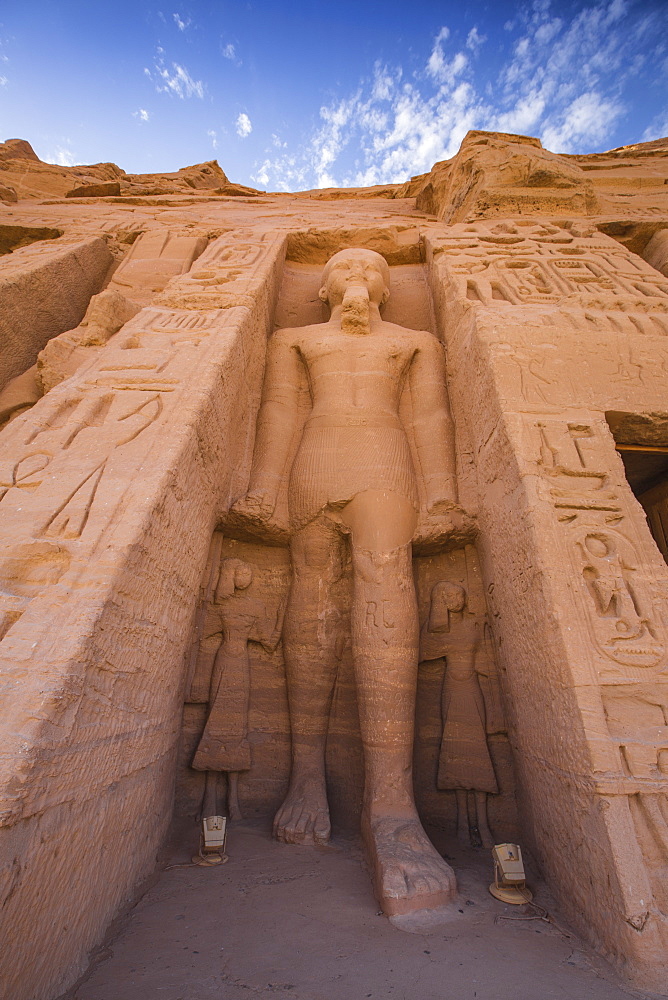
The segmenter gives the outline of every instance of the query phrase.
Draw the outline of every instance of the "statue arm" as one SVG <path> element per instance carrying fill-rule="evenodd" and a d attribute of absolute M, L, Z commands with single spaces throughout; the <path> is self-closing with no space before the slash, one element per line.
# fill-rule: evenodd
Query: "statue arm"
<path fill-rule="evenodd" d="M 454 441 L 454 428 L 449 409 L 446 391 L 444 352 L 439 340 L 427 333 L 413 358 L 409 375 L 413 417 L 413 426 L 420 473 L 424 482 L 428 510 L 440 501 L 457 504 L 457 488 Z"/>
<path fill-rule="evenodd" d="M 269 344 L 261 407 L 258 415 L 254 450 L 248 494 L 249 498 L 262 498 L 262 506 L 267 505 L 267 514 L 272 514 L 276 502 L 281 480 L 283 476 L 298 416 L 299 358 L 293 342 L 283 331 L 273 336 Z"/>

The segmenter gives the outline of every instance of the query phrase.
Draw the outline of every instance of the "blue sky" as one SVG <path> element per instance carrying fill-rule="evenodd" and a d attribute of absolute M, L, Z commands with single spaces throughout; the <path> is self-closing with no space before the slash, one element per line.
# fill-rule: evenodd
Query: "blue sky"
<path fill-rule="evenodd" d="M 113 160 L 129 172 L 167 171 L 216 157 L 231 180 L 272 190 L 398 182 L 454 154 L 469 127 L 536 134 L 556 152 L 592 152 L 668 134 L 668 0 L 530 0 L 523 2 L 388 0 L 384 3 L 354 2 L 157 0 L 157 4 L 134 0 L 0 0 L 0 138 L 28 138 L 42 159 L 68 164 Z"/>

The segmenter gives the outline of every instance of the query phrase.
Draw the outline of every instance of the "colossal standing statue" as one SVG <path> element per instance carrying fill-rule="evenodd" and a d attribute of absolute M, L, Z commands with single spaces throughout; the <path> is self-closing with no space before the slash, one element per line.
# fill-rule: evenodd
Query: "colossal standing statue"
<path fill-rule="evenodd" d="M 342 545 L 351 545 L 353 574 L 352 642 L 365 771 L 362 830 L 379 900 L 387 915 L 434 908 L 451 901 L 457 889 L 453 872 L 432 846 L 418 818 L 413 796 L 412 760 L 419 631 L 411 548 L 423 502 L 422 520 L 440 534 L 462 514 L 457 505 L 453 431 L 447 403 L 442 345 L 431 335 L 383 321 L 379 308 L 389 298 L 389 267 L 375 251 L 351 249 L 334 254 L 325 267 L 320 297 L 332 310 L 328 323 L 276 331 L 270 342 L 248 494 L 233 507 L 233 517 L 257 525 L 271 522 L 299 426 L 298 391 L 305 373 L 312 403 L 289 474 L 288 498 L 292 579 L 283 633 L 292 735 L 292 768 L 288 794 L 274 821 L 274 836 L 287 843 L 325 843 L 330 834 L 324 758 L 329 713 L 336 671 L 336 611 L 329 591 L 341 574 Z M 410 395 L 410 437 L 400 417 L 400 401 L 405 385 Z"/>

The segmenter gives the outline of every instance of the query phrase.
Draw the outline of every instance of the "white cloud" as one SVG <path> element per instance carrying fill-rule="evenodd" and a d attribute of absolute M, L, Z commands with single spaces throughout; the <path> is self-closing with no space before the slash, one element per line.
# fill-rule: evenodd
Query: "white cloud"
<path fill-rule="evenodd" d="M 142 121 L 149 121 L 150 117 L 150 113 L 145 109 L 140 108 L 136 111 L 132 112 L 132 116 Z"/>
<path fill-rule="evenodd" d="M 393 76 L 386 66 L 382 66 L 379 61 L 374 66 L 374 72 L 371 96 L 373 101 L 384 101 L 390 98 L 395 81 Z"/>
<path fill-rule="evenodd" d="M 269 181 L 270 173 L 273 168 L 272 162 L 268 159 L 266 159 L 257 170 L 255 174 L 251 174 L 251 180 L 265 188 Z"/>
<path fill-rule="evenodd" d="M 217 134 L 214 129 L 207 130 L 207 135 L 212 141 L 212 146 L 214 150 L 218 148 Z"/>
<path fill-rule="evenodd" d="M 606 0 L 584 8 L 568 23 L 561 17 L 551 17 L 549 0 L 540 0 L 525 14 L 522 37 L 515 44 L 512 58 L 503 68 L 499 78 L 498 109 L 493 128 L 522 132 L 531 131 L 540 136 L 546 146 L 561 152 L 584 151 L 604 141 L 626 109 L 620 94 L 622 82 L 626 76 L 637 72 L 637 62 L 627 52 L 628 34 L 617 23 L 627 9 L 626 0 Z"/>
<path fill-rule="evenodd" d="M 601 95 L 595 92 L 578 95 L 559 116 L 553 116 L 553 122 L 542 129 L 542 138 L 546 147 L 556 152 L 572 152 L 576 150 L 584 138 L 591 145 L 599 144 L 609 132 L 610 128 L 624 111 L 624 106 L 617 101 L 604 99 Z"/>
<path fill-rule="evenodd" d="M 434 162 L 453 156 L 469 128 L 533 134 L 541 138 L 545 146 L 559 152 L 588 152 L 613 144 L 615 128 L 626 110 L 624 95 L 627 83 L 654 65 L 656 81 L 667 71 L 664 21 L 660 12 L 632 0 L 590 0 L 570 14 L 556 0 L 532 0 L 516 7 L 512 20 L 504 24 L 508 54 L 494 73 L 477 56 L 486 40 L 476 26 L 470 29 L 463 44 L 445 25 L 439 30 L 421 67 L 411 71 L 377 62 L 370 76 L 321 108 L 319 124 L 295 151 L 274 143 L 256 170 L 255 180 L 276 190 L 399 182 L 430 169 Z M 668 110 L 645 131 L 645 140 L 668 133 Z"/>
<path fill-rule="evenodd" d="M 186 67 L 174 62 L 171 63 L 171 69 L 167 67 L 164 58 L 164 49 L 158 47 L 153 72 L 145 67 L 143 72 L 153 81 L 157 93 L 167 93 L 183 99 L 195 96 L 202 100 L 204 96 L 204 85 L 202 81 L 193 79 Z"/>
<path fill-rule="evenodd" d="M 466 41 L 466 47 L 475 54 L 487 40 L 487 36 L 481 35 L 478 31 L 477 26 L 474 26 L 469 32 Z"/>
<path fill-rule="evenodd" d="M 221 44 L 221 52 L 224 58 L 234 63 L 235 66 L 240 67 L 243 61 L 239 58 L 235 44 L 231 42 L 227 42 L 225 45 Z"/>
<path fill-rule="evenodd" d="M 58 145 L 54 151 L 44 158 L 44 162 L 69 167 L 75 165 L 75 160 L 73 155 L 70 150 Z"/>
<path fill-rule="evenodd" d="M 457 52 L 450 61 L 445 58 L 443 44 L 449 37 L 450 33 L 448 27 L 442 27 L 436 37 L 426 68 L 426 72 L 433 80 L 442 85 L 452 85 L 455 79 L 464 69 L 468 63 L 468 57 L 462 52 Z"/>
<path fill-rule="evenodd" d="M 668 136 L 668 107 L 658 116 L 657 116 L 645 130 L 642 136 L 642 141 L 651 141 Z"/>
<path fill-rule="evenodd" d="M 5 76 L 0 76 L 0 86 L 4 87 L 9 83 L 8 78 Z"/>
<path fill-rule="evenodd" d="M 236 131 L 239 136 L 243 138 L 247 137 L 252 131 L 252 124 L 249 117 L 246 113 L 240 113 L 236 120 Z"/>
<path fill-rule="evenodd" d="M 545 101 L 539 93 L 534 92 L 526 95 L 518 100 L 514 107 L 509 111 L 498 114 L 494 120 L 494 128 L 498 131 L 523 134 L 530 134 L 540 120 L 545 108 Z"/>
<path fill-rule="evenodd" d="M 176 25 L 181 32 L 185 31 L 189 26 L 192 23 L 190 18 L 182 19 L 178 13 L 174 13 L 173 18 Z"/>

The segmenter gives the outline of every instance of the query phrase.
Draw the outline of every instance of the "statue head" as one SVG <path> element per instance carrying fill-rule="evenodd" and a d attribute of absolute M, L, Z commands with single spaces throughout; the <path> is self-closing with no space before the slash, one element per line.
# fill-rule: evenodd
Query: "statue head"
<path fill-rule="evenodd" d="M 333 255 L 325 266 L 323 273 L 323 283 L 319 293 L 320 300 L 327 302 L 331 308 L 342 303 L 347 289 L 351 286 L 365 286 L 368 292 L 369 301 L 377 305 L 385 304 L 389 297 L 390 271 L 387 263 L 380 253 L 362 248 L 353 248 L 340 251 Z"/>
<path fill-rule="evenodd" d="M 253 578 L 252 566 L 242 560 L 235 558 L 227 558 L 222 561 L 215 596 L 215 603 L 219 603 L 223 600 L 232 597 L 237 590 L 246 590 L 250 585 Z"/>
<path fill-rule="evenodd" d="M 431 632 L 447 631 L 449 626 L 449 612 L 462 612 L 466 605 L 466 591 L 462 586 L 450 581 L 438 581 L 431 590 L 431 596 L 429 620 L 429 628 Z"/>

